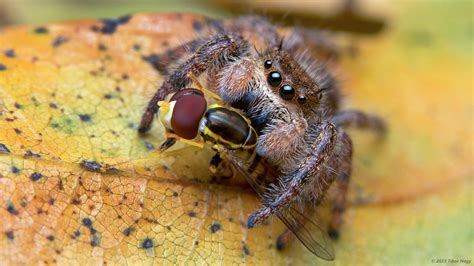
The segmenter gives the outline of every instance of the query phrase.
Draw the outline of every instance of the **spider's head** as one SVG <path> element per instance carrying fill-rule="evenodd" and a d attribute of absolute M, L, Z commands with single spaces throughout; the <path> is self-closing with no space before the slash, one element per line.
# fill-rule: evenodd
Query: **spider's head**
<path fill-rule="evenodd" d="M 262 130 L 268 125 L 282 122 L 287 123 L 291 123 L 296 120 L 304 120 L 310 123 L 319 120 L 324 106 L 322 102 L 323 91 L 331 85 L 331 82 L 326 82 L 328 75 L 324 68 L 319 67 L 322 66 L 314 62 L 314 58 L 310 59 L 304 55 L 294 56 L 280 47 L 272 48 L 258 55 L 258 59 L 256 63 L 257 75 L 254 89 L 249 90 L 243 101 L 247 103 L 246 107 L 241 109 L 246 110 L 253 122 L 253 126 L 258 130 Z"/>
<path fill-rule="evenodd" d="M 276 95 L 278 95 L 282 102 L 287 106 L 294 105 L 297 109 L 301 109 L 304 113 L 306 109 L 316 109 L 321 99 L 320 86 L 310 76 L 299 62 L 288 53 L 280 48 L 272 48 L 261 56 L 261 63 L 268 88 Z"/>

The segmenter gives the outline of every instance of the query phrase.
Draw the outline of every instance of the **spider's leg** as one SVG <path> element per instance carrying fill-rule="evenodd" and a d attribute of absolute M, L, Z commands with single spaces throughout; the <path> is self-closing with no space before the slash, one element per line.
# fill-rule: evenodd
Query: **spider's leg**
<path fill-rule="evenodd" d="M 275 26 L 262 16 L 250 15 L 246 16 L 237 17 L 230 26 L 230 30 L 237 32 L 246 33 L 253 33 L 258 38 L 262 38 L 268 47 L 278 47 L 282 40 Z"/>
<path fill-rule="evenodd" d="M 300 196 L 308 182 L 314 177 L 321 173 L 324 165 L 333 154 L 337 137 L 337 132 L 335 126 L 329 123 L 325 123 L 321 125 L 321 130 L 319 136 L 311 145 L 311 151 L 295 169 L 299 169 L 283 179 L 285 183 L 278 189 L 277 193 L 266 193 L 264 196 L 264 207 L 251 214 L 248 219 L 247 224 L 250 229 L 256 225 L 261 223 L 270 217 L 278 209 L 288 205 L 294 200 Z M 320 178 L 329 180 L 318 180 L 321 185 L 319 197 L 322 197 L 332 181 L 333 175 L 321 175 Z"/>
<path fill-rule="evenodd" d="M 294 53 L 298 51 L 302 51 L 309 48 L 310 50 L 315 52 L 318 58 L 323 58 L 327 60 L 337 59 L 341 53 L 340 47 L 337 46 L 325 32 L 317 30 L 304 28 L 296 28 L 290 32 L 288 36 L 285 38 L 285 42 L 283 46 L 284 50 L 285 50 L 291 53 Z"/>
<path fill-rule="evenodd" d="M 155 93 L 151 100 L 150 100 L 142 118 L 138 131 L 141 133 L 147 132 L 150 128 L 155 114 L 158 111 L 159 107 L 157 103 L 165 98 L 169 94 L 179 90 L 187 85 L 190 81 L 189 74 L 192 74 L 198 76 L 211 67 L 221 67 L 226 64 L 229 58 L 236 57 L 245 53 L 248 49 L 248 43 L 241 36 L 235 35 L 217 35 L 206 42 L 187 60 L 178 67 L 161 86 Z"/>
<path fill-rule="evenodd" d="M 331 217 L 328 232 L 329 236 L 334 239 L 337 239 L 339 235 L 339 231 L 342 223 L 342 217 L 346 207 L 347 202 L 346 198 L 347 198 L 348 189 L 350 181 L 352 166 L 352 142 L 348 135 L 343 131 L 341 130 L 338 136 L 339 144 L 340 144 L 339 148 L 336 168 L 337 172 L 336 183 L 336 191 L 332 200 Z"/>
<path fill-rule="evenodd" d="M 335 176 L 337 183 L 337 191 L 335 196 L 332 200 L 331 219 L 328 231 L 330 237 L 334 239 L 337 238 L 342 219 L 342 215 L 346 205 L 346 197 L 351 174 L 352 147 L 352 143 L 348 135 L 342 130 L 338 130 L 337 144 L 334 153 L 327 164 L 327 169 L 321 172 L 318 176 L 320 180 L 328 180 L 323 184 L 316 182 L 313 191 L 315 193 L 314 198 L 303 203 L 303 213 L 310 217 L 312 217 L 316 207 L 319 206 L 322 199 L 320 195 L 322 195 L 326 189 L 325 184 L 331 184 Z M 295 237 L 291 230 L 287 229 L 277 237 L 276 245 L 277 249 L 281 250 L 285 248 Z M 334 171 L 338 172 L 335 175 Z"/>
<path fill-rule="evenodd" d="M 173 48 L 167 50 L 163 53 L 159 55 L 154 55 L 143 58 L 148 60 L 153 66 L 161 75 L 165 76 L 169 75 L 169 68 L 171 64 L 182 58 L 187 54 L 193 53 L 206 41 L 203 39 L 197 39 L 190 41 Z"/>
<path fill-rule="evenodd" d="M 351 127 L 355 127 L 361 129 L 369 129 L 375 131 L 379 136 L 383 136 L 387 130 L 386 126 L 384 122 L 380 117 L 355 110 L 346 110 L 340 112 L 333 117 L 331 121 L 336 127 L 345 127 L 343 128 Z"/>

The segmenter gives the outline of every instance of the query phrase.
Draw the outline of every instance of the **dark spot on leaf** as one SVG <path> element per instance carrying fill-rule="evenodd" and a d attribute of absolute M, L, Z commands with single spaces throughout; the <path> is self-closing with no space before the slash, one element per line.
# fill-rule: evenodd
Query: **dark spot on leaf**
<path fill-rule="evenodd" d="M 127 74 L 122 74 L 122 79 L 124 80 L 128 80 L 129 79 L 129 75 Z"/>
<path fill-rule="evenodd" d="M 24 197 L 22 197 L 20 201 L 20 207 L 21 205 L 24 209 L 26 207 L 28 202 L 26 198 Z"/>
<path fill-rule="evenodd" d="M 82 120 L 80 121 L 87 122 L 91 121 L 91 119 L 90 115 L 86 114 L 81 114 L 80 113 L 79 118 Z"/>
<path fill-rule="evenodd" d="M 57 104 L 53 103 L 50 103 L 49 106 L 50 108 L 57 109 L 58 108 Z"/>
<path fill-rule="evenodd" d="M 80 230 L 76 230 L 75 232 L 74 230 L 74 236 L 77 237 L 81 235 L 81 234 Z"/>
<path fill-rule="evenodd" d="M 58 36 L 53 40 L 52 45 L 55 49 L 56 48 L 58 47 L 69 40 L 69 39 L 63 36 Z"/>
<path fill-rule="evenodd" d="M 7 231 L 5 234 L 8 239 L 13 240 L 14 240 L 14 235 L 13 231 Z"/>
<path fill-rule="evenodd" d="M 41 26 L 39 27 L 38 27 L 34 29 L 34 33 L 39 34 L 45 34 L 49 33 L 49 30 L 45 27 Z"/>
<path fill-rule="evenodd" d="M 75 198 L 71 200 L 71 204 L 76 205 L 82 204 L 81 203 L 81 201 L 77 198 Z"/>
<path fill-rule="evenodd" d="M 93 247 L 95 247 L 100 245 L 100 236 L 96 234 L 95 234 L 94 235 L 93 234 L 91 238 L 90 245 Z"/>
<path fill-rule="evenodd" d="M 178 193 L 174 191 L 173 194 L 174 197 L 177 197 L 178 195 Z"/>
<path fill-rule="evenodd" d="M 197 20 L 195 20 L 192 25 L 194 30 L 198 32 L 202 31 L 203 27 L 203 23 Z"/>
<path fill-rule="evenodd" d="M 12 203 L 8 203 L 7 206 L 7 210 L 10 214 L 14 215 L 18 215 L 19 213 L 18 211 Z"/>
<path fill-rule="evenodd" d="M 189 214 L 188 215 L 191 217 L 196 217 L 196 212 L 192 211 L 191 211 L 187 213 Z"/>
<path fill-rule="evenodd" d="M 250 255 L 250 251 L 247 245 L 244 243 L 242 247 L 245 257 L 246 256 Z"/>
<path fill-rule="evenodd" d="M 15 133 L 17 134 L 21 134 L 22 132 L 20 129 L 16 128 L 14 128 Z"/>
<path fill-rule="evenodd" d="M 16 56 L 15 51 L 12 49 L 8 49 L 4 51 L 5 56 L 11 58 L 17 57 Z"/>
<path fill-rule="evenodd" d="M 93 227 L 92 226 L 88 229 L 90 229 L 90 234 L 93 235 L 97 233 L 97 230 Z"/>
<path fill-rule="evenodd" d="M 55 237 L 52 235 L 48 235 L 47 238 L 49 241 L 54 241 Z"/>
<path fill-rule="evenodd" d="M 159 72 L 162 67 L 160 64 L 160 56 L 156 54 L 151 54 L 147 56 L 143 56 L 142 59 L 146 62 L 150 64 L 156 69 L 157 69 Z"/>
<path fill-rule="evenodd" d="M 90 218 L 83 218 L 82 220 L 82 224 L 87 227 L 91 227 L 92 225 L 92 220 L 91 222 Z"/>
<path fill-rule="evenodd" d="M 16 102 L 15 101 L 14 106 L 16 109 L 21 109 L 22 107 L 23 106 L 18 103 Z"/>
<path fill-rule="evenodd" d="M 34 182 L 39 180 L 42 176 L 42 174 L 40 173 L 35 172 L 30 175 L 30 179 Z"/>
<path fill-rule="evenodd" d="M 20 169 L 14 166 L 11 167 L 11 172 L 15 174 L 19 173 L 20 171 Z"/>
<path fill-rule="evenodd" d="M 152 151 L 155 150 L 155 146 L 149 142 L 148 141 L 144 141 L 144 144 L 146 148 L 148 151 Z"/>
<path fill-rule="evenodd" d="M 98 163 L 94 161 L 83 160 L 80 164 L 80 166 L 89 171 L 94 172 L 100 172 L 102 166 Z"/>
<path fill-rule="evenodd" d="M 199 241 L 197 240 L 193 243 L 195 243 L 195 245 L 199 245 Z"/>
<path fill-rule="evenodd" d="M 128 236 L 132 233 L 133 229 L 132 227 L 128 227 L 121 232 L 126 236 Z"/>
<path fill-rule="evenodd" d="M 211 233 L 215 233 L 221 229 L 221 225 L 218 223 L 213 223 L 210 228 Z"/>
<path fill-rule="evenodd" d="M 99 29 L 101 33 L 106 34 L 112 34 L 116 31 L 119 26 L 125 24 L 130 20 L 131 16 L 123 16 L 116 19 L 104 19 L 100 22 L 102 22 L 102 27 Z"/>
<path fill-rule="evenodd" d="M 10 153 L 10 151 L 7 147 L 7 146 L 1 143 L 0 144 L 0 153 Z"/>
<path fill-rule="evenodd" d="M 107 48 L 104 44 L 100 43 L 98 45 L 98 50 L 101 51 L 106 51 L 107 49 Z"/>
<path fill-rule="evenodd" d="M 27 151 L 24 155 L 24 157 L 40 158 L 41 156 L 39 154 L 32 152 L 34 151 L 28 150 Z"/>
<path fill-rule="evenodd" d="M 3 71 L 7 69 L 7 67 L 5 65 L 1 64 L 0 65 L 0 71 Z"/>
<path fill-rule="evenodd" d="M 105 94 L 104 97 L 106 99 L 111 99 L 114 97 L 110 94 Z"/>
<path fill-rule="evenodd" d="M 215 29 L 217 32 L 221 32 L 224 31 L 224 27 L 222 21 L 223 20 L 208 18 L 207 20 L 207 24 L 211 27 Z"/>
<path fill-rule="evenodd" d="M 55 199 L 51 198 L 48 200 L 48 204 L 50 205 L 54 205 L 55 201 Z"/>
<path fill-rule="evenodd" d="M 146 238 L 143 242 L 142 246 L 144 249 L 148 249 L 153 248 L 154 244 L 152 240 L 148 238 Z"/>
<path fill-rule="evenodd" d="M 141 45 L 139 44 L 134 44 L 133 46 L 133 50 L 136 51 L 140 51 L 141 49 Z"/>

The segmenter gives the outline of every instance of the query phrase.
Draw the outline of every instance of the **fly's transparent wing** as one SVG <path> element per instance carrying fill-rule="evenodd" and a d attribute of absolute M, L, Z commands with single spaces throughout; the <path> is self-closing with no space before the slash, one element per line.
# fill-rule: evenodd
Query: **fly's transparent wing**
<path fill-rule="evenodd" d="M 307 249 L 317 256 L 325 260 L 334 260 L 335 256 L 334 248 L 333 248 L 331 240 L 326 231 L 324 226 L 321 224 L 321 220 L 316 212 L 313 219 L 306 216 L 294 207 L 289 208 L 284 210 L 276 210 L 275 214 L 286 226 L 301 242 Z M 258 184 L 255 179 L 245 170 L 245 163 L 231 151 L 223 149 L 220 151 L 224 158 L 228 159 L 234 167 L 247 181 L 261 198 L 266 188 L 261 184 Z"/>
<path fill-rule="evenodd" d="M 326 231 L 320 222 L 321 220 L 317 214 L 313 215 L 313 219 L 306 216 L 295 208 L 293 207 L 283 211 L 277 210 L 275 214 L 286 225 L 308 250 L 322 259 L 330 261 L 335 259 L 335 252 L 331 240 Z"/>

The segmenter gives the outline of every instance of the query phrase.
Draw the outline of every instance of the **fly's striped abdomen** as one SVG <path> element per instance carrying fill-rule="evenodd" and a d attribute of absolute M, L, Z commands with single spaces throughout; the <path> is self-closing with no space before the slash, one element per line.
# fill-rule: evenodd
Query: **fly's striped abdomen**
<path fill-rule="evenodd" d="M 262 191 L 258 192 L 264 192 L 264 190 L 270 183 L 274 183 L 279 175 L 275 167 L 273 167 L 268 163 L 266 159 L 263 158 L 256 153 L 255 149 L 251 149 L 247 150 L 241 150 L 238 154 L 238 158 L 243 162 L 242 167 L 256 182 L 259 186 Z"/>

